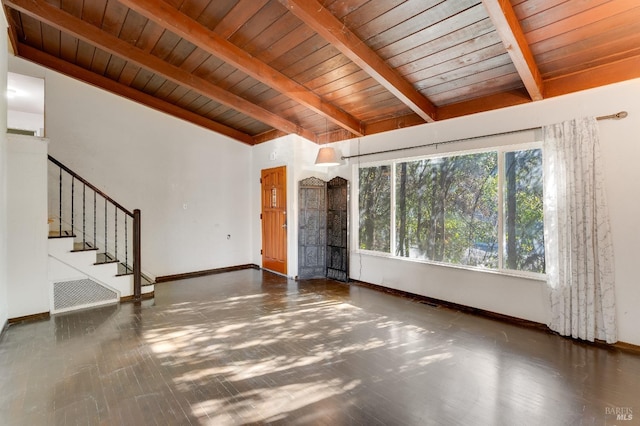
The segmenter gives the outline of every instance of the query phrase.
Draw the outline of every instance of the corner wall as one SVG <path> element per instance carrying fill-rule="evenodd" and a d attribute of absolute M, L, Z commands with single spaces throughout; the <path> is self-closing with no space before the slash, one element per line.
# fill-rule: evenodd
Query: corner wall
<path fill-rule="evenodd" d="M 13 319 L 50 312 L 49 285 L 47 277 L 48 254 L 47 191 L 47 140 L 33 136 L 9 135 L 7 149 L 7 221 L 8 225 L 7 244 L 10 249 L 7 254 L 8 261 L 7 268 L 7 299 L 9 303 L 9 318 Z"/>
<path fill-rule="evenodd" d="M 599 122 L 602 149 L 614 244 L 619 340 L 640 346 L 640 290 L 637 265 L 640 254 L 640 204 L 637 186 L 640 181 L 640 168 L 637 164 L 640 153 L 640 79 L 600 88 L 504 109 L 394 131 L 361 138 L 360 149 L 363 153 L 388 149 L 536 127 L 587 115 L 600 116 L 627 110 L 629 117 L 620 121 L 608 120 Z M 351 252 L 351 277 L 376 284 L 546 324 L 550 316 L 546 283 L 540 281 L 486 272 L 479 272 Z M 506 144 L 510 138 L 536 137 L 536 132 L 527 132 L 511 136 L 504 136 L 389 154 L 361 158 L 362 162 L 409 157 L 435 153 L 443 153 Z M 358 150 L 358 140 L 343 143 L 354 153 Z M 352 207 L 358 195 L 354 188 L 352 192 Z M 357 224 L 352 222 L 352 237 L 357 233 Z M 351 160 L 353 168 L 357 167 L 357 160 Z"/>
<path fill-rule="evenodd" d="M 49 153 L 129 209 L 140 208 L 142 215 L 142 270 L 154 277 L 246 264 L 251 262 L 250 200 L 251 147 L 62 75 L 13 56 L 9 61 L 10 71 L 45 79 L 45 104 L 46 134 L 50 141 Z"/>
<path fill-rule="evenodd" d="M 262 231 L 260 218 L 261 208 L 261 187 L 259 182 L 261 174 L 261 170 L 281 166 L 287 166 L 287 225 L 288 233 L 287 237 L 288 269 L 287 275 L 292 278 L 297 277 L 298 263 L 298 182 L 309 177 L 316 177 L 327 181 L 337 176 L 350 180 L 349 167 L 345 165 L 340 167 L 331 167 L 318 166 L 314 164 L 318 149 L 318 145 L 296 135 L 290 135 L 254 146 L 252 152 L 251 201 L 252 205 L 251 226 L 253 236 L 252 255 L 252 263 L 262 266 L 262 259 L 260 253 L 262 245 Z"/>

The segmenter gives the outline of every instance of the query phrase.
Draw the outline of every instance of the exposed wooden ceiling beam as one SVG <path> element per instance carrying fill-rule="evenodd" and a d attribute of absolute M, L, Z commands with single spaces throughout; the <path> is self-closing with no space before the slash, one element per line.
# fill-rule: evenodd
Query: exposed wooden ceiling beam
<path fill-rule="evenodd" d="M 254 136 L 254 140 L 255 144 L 259 144 L 265 142 L 281 137 L 286 136 L 286 133 L 280 131 L 275 129 L 274 129 L 258 134 Z"/>
<path fill-rule="evenodd" d="M 9 24 L 8 27 L 9 49 L 10 53 L 17 55 L 18 49 L 18 36 L 16 30 L 17 25 L 15 23 L 13 18 L 9 12 L 8 8 L 4 4 L 2 5 L 3 9 L 4 15 Z"/>
<path fill-rule="evenodd" d="M 107 52 L 134 63 L 176 83 L 262 122 L 287 133 L 295 133 L 312 141 L 316 141 L 316 135 L 312 132 L 303 128 L 298 125 L 223 89 L 178 67 L 172 65 L 116 37 L 111 35 L 88 23 L 79 19 L 68 13 L 41 0 L 4 0 L 5 4 L 44 23 L 93 45 Z"/>
<path fill-rule="evenodd" d="M 563 76 L 547 80 L 545 86 L 545 97 L 553 97 L 616 83 L 628 80 L 640 78 L 640 56 L 634 56 L 622 60 Z"/>
<path fill-rule="evenodd" d="M 539 100 L 543 99 L 544 88 L 541 75 L 532 53 L 524 35 L 522 28 L 509 0 L 482 0 L 485 7 L 491 19 L 525 86 L 532 100 Z"/>
<path fill-rule="evenodd" d="M 417 125 L 424 124 L 424 121 L 414 113 L 411 113 L 406 115 L 395 117 L 374 122 L 367 124 L 367 134 L 375 134 Z M 440 110 L 438 110 L 438 119 L 440 119 Z"/>
<path fill-rule="evenodd" d="M 307 107 L 343 128 L 357 135 L 363 136 L 363 123 L 334 105 L 324 100 L 319 96 L 305 87 L 278 71 L 199 23 L 162 0 L 118 0 L 124 5 L 167 29 L 204 50 L 237 68 L 248 75 Z"/>
<path fill-rule="evenodd" d="M 426 121 L 431 122 L 435 120 L 437 108 L 408 82 L 404 79 L 328 10 L 315 0 L 279 0 L 285 7 L 350 59 Z"/>
<path fill-rule="evenodd" d="M 441 106 L 438 111 L 438 118 L 442 120 L 498 109 L 532 102 L 531 98 L 524 88 L 518 89 L 494 94 L 456 103 Z"/>
<path fill-rule="evenodd" d="M 17 47 L 19 56 L 76 79 L 152 108 L 216 132 L 241 142 L 251 145 L 255 144 L 254 137 L 219 123 L 147 94 L 98 74 L 85 69 L 27 45 L 18 42 Z"/>

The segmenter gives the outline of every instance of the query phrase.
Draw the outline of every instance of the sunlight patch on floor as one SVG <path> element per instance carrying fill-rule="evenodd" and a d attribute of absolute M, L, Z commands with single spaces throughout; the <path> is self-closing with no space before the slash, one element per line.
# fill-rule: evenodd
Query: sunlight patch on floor
<path fill-rule="evenodd" d="M 355 388 L 361 383 L 358 379 L 346 382 L 339 379 L 333 379 L 328 381 L 308 382 L 285 385 L 273 388 L 260 388 L 241 393 L 233 402 L 223 399 L 215 399 L 201 402 L 192 406 L 192 412 L 203 424 L 214 426 L 232 425 L 241 423 L 269 422 L 283 419 L 287 413 L 292 412 L 308 405 L 314 404 L 331 397 L 338 396 Z"/>
<path fill-rule="evenodd" d="M 317 295 L 301 295 L 296 299 L 290 297 L 286 303 L 278 304 L 278 299 L 268 301 L 269 309 L 257 308 L 255 302 L 261 294 L 230 298 L 225 301 L 198 302 L 188 313 L 194 317 L 194 324 L 172 327 L 168 317 L 166 326 L 145 331 L 144 336 L 150 348 L 164 365 L 172 366 L 180 370 L 172 379 L 179 392 L 191 393 L 213 386 L 214 393 L 191 405 L 193 413 L 203 424 L 220 425 L 284 420 L 293 411 L 342 394 L 360 385 L 360 381 L 344 382 L 336 378 L 322 378 L 313 372 L 321 367 L 342 363 L 348 365 L 365 353 L 393 349 L 402 361 L 390 365 L 380 364 L 380 371 L 388 373 L 412 374 L 412 370 L 449 359 L 453 355 L 441 347 L 424 350 L 424 338 L 435 332 L 380 315 L 371 315 L 359 307 L 337 300 L 318 300 Z M 230 313 L 213 322 L 199 322 L 200 312 L 212 311 Z M 359 334 L 368 327 L 386 330 L 389 338 L 384 339 L 368 334 Z M 270 387 L 274 376 L 286 378 L 294 383 Z M 286 355 L 272 353 L 271 347 L 292 347 L 291 353 Z M 244 388 L 248 383 L 268 385 L 248 391 Z M 184 309 L 181 305 L 172 309 Z"/>
<path fill-rule="evenodd" d="M 420 366 L 426 366 L 430 364 L 445 360 L 450 358 L 453 357 L 453 354 L 449 352 L 445 352 L 447 353 L 436 354 L 422 357 L 418 360 L 417 364 Z"/>

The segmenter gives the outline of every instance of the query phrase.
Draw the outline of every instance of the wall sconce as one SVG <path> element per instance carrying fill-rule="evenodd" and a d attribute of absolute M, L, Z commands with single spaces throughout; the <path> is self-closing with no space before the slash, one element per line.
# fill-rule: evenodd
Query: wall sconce
<path fill-rule="evenodd" d="M 315 165 L 324 166 L 336 166 L 340 164 L 340 160 L 334 148 L 332 147 L 323 147 L 319 149 L 315 162 Z"/>

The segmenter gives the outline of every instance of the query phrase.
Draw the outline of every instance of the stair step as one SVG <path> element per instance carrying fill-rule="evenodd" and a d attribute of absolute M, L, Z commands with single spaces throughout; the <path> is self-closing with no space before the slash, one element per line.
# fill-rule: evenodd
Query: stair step
<path fill-rule="evenodd" d="M 144 275 L 142 275 L 142 281 L 141 285 L 144 286 L 146 286 L 155 285 L 155 281 L 151 279 Z"/>
<path fill-rule="evenodd" d="M 120 276 L 133 275 L 133 268 L 130 266 L 126 265 L 122 263 L 118 263 L 118 271 L 117 276 Z M 141 285 L 143 286 L 154 285 L 155 281 L 143 274 L 141 274 L 141 278 L 142 280 Z"/>
<path fill-rule="evenodd" d="M 118 266 L 118 271 L 117 275 L 119 276 L 124 275 L 129 275 L 133 274 L 133 268 L 129 266 L 122 263 L 119 263 Z"/>
<path fill-rule="evenodd" d="M 96 260 L 95 265 L 111 263 L 115 263 L 120 262 L 115 257 L 115 256 L 109 253 L 98 253 L 96 256 Z"/>
<path fill-rule="evenodd" d="M 87 251 L 98 250 L 98 249 L 88 242 L 75 242 L 74 245 L 72 252 L 78 252 Z"/>
<path fill-rule="evenodd" d="M 64 230 L 61 233 L 58 229 L 58 231 L 49 231 L 48 238 L 64 238 L 75 237 L 74 233 L 72 231 Z"/>

